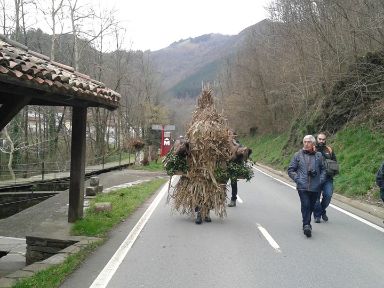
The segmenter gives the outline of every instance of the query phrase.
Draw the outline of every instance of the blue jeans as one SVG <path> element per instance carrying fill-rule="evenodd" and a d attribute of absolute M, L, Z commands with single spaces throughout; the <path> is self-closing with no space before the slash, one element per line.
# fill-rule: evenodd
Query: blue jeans
<path fill-rule="evenodd" d="M 301 210 L 303 226 L 306 225 L 310 225 L 312 212 L 314 211 L 314 207 L 319 193 L 303 190 L 298 190 L 299 198 L 300 196 L 301 206 Z"/>
<path fill-rule="evenodd" d="M 326 214 L 326 209 L 329 205 L 330 204 L 333 193 L 333 179 L 328 177 L 322 187 L 322 192 L 318 194 L 318 198 L 315 205 L 314 216 L 316 218 L 320 218 L 321 216 Z M 322 193 L 322 198 L 320 202 L 320 197 Z"/>

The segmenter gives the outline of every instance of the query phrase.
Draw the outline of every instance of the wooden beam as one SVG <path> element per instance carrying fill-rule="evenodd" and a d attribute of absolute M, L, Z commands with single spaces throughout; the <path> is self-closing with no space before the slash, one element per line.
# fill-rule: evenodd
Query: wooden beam
<path fill-rule="evenodd" d="M 70 184 L 69 195 L 68 222 L 72 223 L 79 219 L 81 219 L 83 215 L 84 191 L 85 169 L 86 147 L 86 130 L 87 108 L 83 107 L 73 107 L 72 114 L 72 133 L 71 156 Z"/>
<path fill-rule="evenodd" d="M 3 104 L 0 108 L 0 131 L 6 126 L 21 109 L 29 103 L 31 98 L 29 97 L 24 97 L 19 97 L 18 101 L 13 101 L 13 103 L 11 103 Z"/>

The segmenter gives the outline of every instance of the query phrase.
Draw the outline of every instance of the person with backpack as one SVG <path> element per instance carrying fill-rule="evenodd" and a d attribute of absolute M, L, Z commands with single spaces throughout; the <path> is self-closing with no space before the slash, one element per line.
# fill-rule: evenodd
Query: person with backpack
<path fill-rule="evenodd" d="M 321 188 L 321 193 L 319 193 L 318 198 L 315 205 L 314 214 L 315 223 L 320 223 L 322 218 L 326 223 L 329 219 L 326 213 L 326 210 L 330 203 L 333 193 L 334 188 L 333 181 L 333 177 L 338 173 L 334 171 L 327 165 L 325 165 L 326 169 L 326 179 Z M 328 164 L 330 160 L 337 161 L 336 156 L 334 152 L 331 147 L 326 145 L 326 135 L 324 132 L 320 132 L 317 136 L 317 143 L 315 149 L 322 154 L 324 161 Z"/>
<path fill-rule="evenodd" d="M 323 160 L 323 156 L 320 152 L 316 152 L 315 148 L 316 140 L 314 136 L 310 135 L 306 135 L 303 139 L 303 148 L 296 152 L 292 158 L 288 170 L 288 176 L 296 183 L 296 187 L 300 198 L 303 229 L 304 234 L 308 237 L 311 237 L 312 233 L 311 219 L 315 204 L 326 176 Z"/>
<path fill-rule="evenodd" d="M 384 202 L 384 162 L 383 162 L 380 167 L 378 171 L 377 170 L 376 179 L 376 184 L 379 186 L 380 190 L 380 196 L 383 202 Z"/>

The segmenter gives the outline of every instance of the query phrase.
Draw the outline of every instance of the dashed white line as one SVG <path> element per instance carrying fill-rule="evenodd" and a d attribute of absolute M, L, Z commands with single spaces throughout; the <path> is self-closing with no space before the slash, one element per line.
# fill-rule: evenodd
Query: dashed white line
<path fill-rule="evenodd" d="M 168 184 L 165 184 L 157 196 L 128 235 L 112 257 L 91 285 L 90 288 L 102 288 L 106 287 L 113 276 L 129 251 L 137 238 L 149 219 L 168 189 Z"/>
<path fill-rule="evenodd" d="M 237 201 L 242 204 L 243 202 L 243 201 L 239 196 L 238 194 L 237 197 Z"/>
<path fill-rule="evenodd" d="M 353 218 L 377 230 L 384 233 L 384 228 L 381 227 L 362 218 L 337 206 L 333 204 L 330 204 L 329 206 Z M 285 182 L 272 176 L 257 168 L 253 166 L 253 170 L 254 169 L 263 174 L 287 186 L 291 188 L 296 190 L 296 187 Z"/>
<path fill-rule="evenodd" d="M 278 244 L 272 237 L 264 227 L 263 227 L 258 223 L 256 223 L 257 227 L 262 234 L 266 239 L 270 245 L 274 248 L 276 252 L 280 253 L 281 252 L 280 247 Z"/>

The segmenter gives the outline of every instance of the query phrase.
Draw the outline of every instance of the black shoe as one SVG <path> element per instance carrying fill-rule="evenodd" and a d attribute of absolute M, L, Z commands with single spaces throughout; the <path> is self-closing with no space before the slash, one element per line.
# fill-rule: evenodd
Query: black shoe
<path fill-rule="evenodd" d="M 329 220 L 327 215 L 325 214 L 323 214 L 322 217 L 322 219 L 326 222 Z"/>
<path fill-rule="evenodd" d="M 228 207 L 235 207 L 236 205 L 236 200 L 231 200 L 229 204 L 228 203 Z"/>
<path fill-rule="evenodd" d="M 204 219 L 205 222 L 211 222 L 212 221 L 210 217 L 211 216 L 206 216 Z"/>
<path fill-rule="evenodd" d="M 310 225 L 304 225 L 303 229 L 304 233 L 307 237 L 307 238 L 311 237 L 311 231 L 312 229 Z"/>
<path fill-rule="evenodd" d="M 320 217 L 315 217 L 315 223 L 320 223 L 321 222 Z"/>
<path fill-rule="evenodd" d="M 195 222 L 197 224 L 201 224 L 202 222 L 202 218 L 200 212 L 198 212 L 196 217 Z"/>

